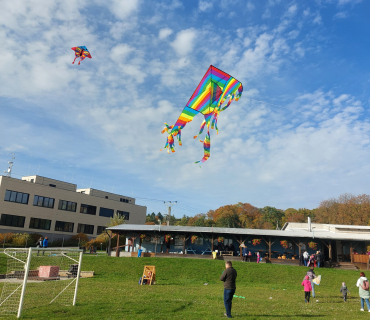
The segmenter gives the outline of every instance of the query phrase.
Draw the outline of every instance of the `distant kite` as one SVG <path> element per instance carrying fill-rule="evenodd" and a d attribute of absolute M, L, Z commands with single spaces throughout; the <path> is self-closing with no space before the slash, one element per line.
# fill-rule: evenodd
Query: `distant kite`
<path fill-rule="evenodd" d="M 205 162 L 210 156 L 210 124 L 212 129 L 216 128 L 218 134 L 217 120 L 220 113 L 230 106 L 232 101 L 238 101 L 241 96 L 243 89 L 242 84 L 237 80 L 219 69 L 211 65 L 188 102 L 180 116 L 174 125 L 170 126 L 165 122 L 166 127 L 162 130 L 162 134 L 168 132 L 167 142 L 164 148 L 168 153 L 175 152 L 174 147 L 174 136 L 177 136 L 180 146 L 182 145 L 181 140 L 181 130 L 185 127 L 187 123 L 192 121 L 194 117 L 199 113 L 204 114 L 204 119 L 201 125 L 199 133 L 194 139 L 198 137 L 203 131 L 207 124 L 207 132 L 204 141 L 200 140 L 204 146 L 204 154 L 203 159 L 194 163 Z M 228 97 L 229 99 L 228 104 L 222 108 L 222 105 Z"/>
<path fill-rule="evenodd" d="M 81 60 L 78 63 L 79 66 L 80 64 L 80 62 L 86 58 L 86 57 L 91 59 L 92 58 L 91 55 L 88 50 L 85 46 L 81 46 L 77 47 L 72 47 L 71 49 L 75 51 L 75 58 L 72 63 L 73 65 L 75 61 L 79 56 Z"/>

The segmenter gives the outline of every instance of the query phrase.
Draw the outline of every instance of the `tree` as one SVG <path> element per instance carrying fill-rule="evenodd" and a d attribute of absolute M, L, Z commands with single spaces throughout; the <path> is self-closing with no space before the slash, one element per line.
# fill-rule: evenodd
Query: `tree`
<path fill-rule="evenodd" d="M 268 222 L 272 228 L 276 229 L 279 224 L 280 229 L 282 226 L 282 222 L 284 215 L 284 211 L 274 208 L 276 207 L 264 206 L 266 207 L 262 208 L 262 213 L 264 222 Z"/>
<path fill-rule="evenodd" d="M 188 225 L 189 217 L 185 215 L 182 215 L 184 216 L 180 219 L 176 221 L 175 225 L 178 226 L 186 226 Z"/>
<path fill-rule="evenodd" d="M 240 222 L 240 226 L 244 228 L 252 228 L 250 229 L 262 228 L 263 224 L 261 210 L 256 207 L 255 207 L 248 203 L 238 203 L 237 205 L 238 209 L 238 213 Z"/>
<path fill-rule="evenodd" d="M 110 219 L 106 226 L 109 227 L 117 226 L 118 225 L 125 224 L 126 222 L 123 215 L 120 215 L 116 213 Z M 109 230 L 105 232 L 108 235 L 109 239 L 108 252 L 108 256 L 110 256 L 111 252 L 111 241 L 114 236 L 112 231 L 110 230 Z M 117 246 L 119 246 L 118 240 L 117 242 Z"/>

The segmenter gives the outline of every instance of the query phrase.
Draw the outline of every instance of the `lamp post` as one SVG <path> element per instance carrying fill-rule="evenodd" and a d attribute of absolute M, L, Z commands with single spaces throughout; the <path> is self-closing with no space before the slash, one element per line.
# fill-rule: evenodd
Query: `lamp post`
<path fill-rule="evenodd" d="M 102 242 L 101 244 L 101 252 L 102 250 Z"/>

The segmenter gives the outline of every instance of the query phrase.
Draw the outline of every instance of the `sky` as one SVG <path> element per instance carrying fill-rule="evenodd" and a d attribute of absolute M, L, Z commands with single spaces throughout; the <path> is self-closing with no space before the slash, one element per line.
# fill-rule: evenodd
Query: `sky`
<path fill-rule="evenodd" d="M 241 202 L 259 207 L 270 206 L 278 208 L 315 208 L 324 200 L 344 193 L 369 194 L 370 154 L 369 92 L 370 84 L 369 1 L 351 0 L 281 1 L 277 0 L 239 1 L 221 1 L 59 0 L 1 0 L 0 8 L 0 170 L 6 170 L 13 151 L 15 156 L 12 176 L 39 175 L 77 184 L 79 189 L 90 187 L 137 198 L 138 204 L 147 206 L 147 213 L 166 211 L 164 201 L 178 201 L 173 207 L 175 217 L 190 216 L 226 205 Z M 200 167 L 194 163 L 203 157 L 203 145 L 192 137 L 198 133 L 202 118 L 200 114 L 182 130 L 183 147 L 176 144 L 173 155 L 158 151 L 165 146 L 166 135 L 161 133 L 165 123 L 174 124 L 198 84 L 211 64 L 242 82 L 244 89 L 241 99 L 219 115 L 219 133 L 211 131 L 211 157 Z M 93 58 L 73 64 L 75 46 L 87 46 Z"/>

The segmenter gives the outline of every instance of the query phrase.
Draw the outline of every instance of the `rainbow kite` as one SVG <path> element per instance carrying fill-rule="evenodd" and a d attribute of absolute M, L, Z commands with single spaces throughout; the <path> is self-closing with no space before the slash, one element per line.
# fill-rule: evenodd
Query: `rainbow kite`
<path fill-rule="evenodd" d="M 218 132 L 217 122 L 219 114 L 227 108 L 228 108 L 232 101 L 240 99 L 243 89 L 242 84 L 237 80 L 219 69 L 211 65 L 188 102 L 180 116 L 174 125 L 170 126 L 165 122 L 166 127 L 162 130 L 162 134 L 168 132 L 167 142 L 164 148 L 168 153 L 175 152 L 174 147 L 174 136 L 177 136 L 179 145 L 182 145 L 181 140 L 181 130 L 185 127 L 187 123 L 192 121 L 194 117 L 199 113 L 204 114 L 204 120 L 201 125 L 199 133 L 194 139 L 198 137 L 207 125 L 207 132 L 204 141 L 200 140 L 204 147 L 204 154 L 203 159 L 194 163 L 205 162 L 210 156 L 210 126 Z M 226 106 L 221 106 L 228 97 L 229 100 Z"/>
<path fill-rule="evenodd" d="M 80 62 L 85 59 L 86 57 L 91 59 L 92 58 L 91 55 L 88 50 L 85 46 L 81 46 L 77 47 L 72 47 L 71 49 L 75 51 L 75 58 L 72 64 L 74 64 L 76 59 L 79 57 L 80 57 L 80 61 L 79 60 L 78 65 L 80 65 Z"/>

